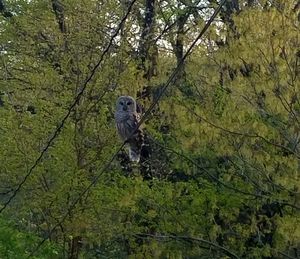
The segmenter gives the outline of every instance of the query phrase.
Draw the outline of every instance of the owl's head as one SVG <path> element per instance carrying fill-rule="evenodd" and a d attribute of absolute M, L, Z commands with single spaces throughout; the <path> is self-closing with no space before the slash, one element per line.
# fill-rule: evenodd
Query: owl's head
<path fill-rule="evenodd" d="M 117 101 L 116 106 L 116 110 L 119 112 L 136 112 L 136 103 L 133 97 L 129 96 L 120 96 Z"/>

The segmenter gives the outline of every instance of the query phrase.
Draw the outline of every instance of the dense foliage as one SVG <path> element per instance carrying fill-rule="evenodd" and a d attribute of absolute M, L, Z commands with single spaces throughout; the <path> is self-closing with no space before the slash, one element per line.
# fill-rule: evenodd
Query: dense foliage
<path fill-rule="evenodd" d="M 0 252 L 1 258 L 11 258 L 15 259 L 16 258 L 21 259 L 25 257 L 23 256 L 28 256 L 31 252 L 30 250 L 34 248 L 36 243 L 40 240 L 35 236 L 31 234 L 22 232 L 16 229 L 13 224 L 1 218 L 0 221 Z M 47 243 L 41 250 L 37 252 L 33 258 L 55 258 L 60 252 L 58 248 L 54 247 L 54 244 Z"/>
<path fill-rule="evenodd" d="M 294 0 L 227 0 L 219 14 L 177 73 L 176 77 L 144 124 L 146 141 L 140 165 L 130 163 L 124 148 L 108 166 L 109 162 L 122 143 L 116 135 L 113 116 L 115 101 L 120 94 L 128 94 L 136 97 L 142 110 L 146 110 L 157 97 L 170 76 L 219 3 L 215 0 L 137 0 L 100 66 L 86 85 L 86 89 L 51 145 L 11 202 L 0 214 L 0 258 L 22 258 L 32 252 L 36 258 L 164 258 L 294 258 L 300 257 L 300 95 L 300 41 L 299 37 L 300 3 Z M 43 151 L 76 97 L 81 91 L 129 6 L 131 1 L 67 0 L 8 0 L 0 2 L 0 187 L 0 205 L 5 204 Z M 87 192 L 81 194 L 95 179 L 97 180 Z M 42 246 L 38 247 L 42 239 L 47 240 Z"/>

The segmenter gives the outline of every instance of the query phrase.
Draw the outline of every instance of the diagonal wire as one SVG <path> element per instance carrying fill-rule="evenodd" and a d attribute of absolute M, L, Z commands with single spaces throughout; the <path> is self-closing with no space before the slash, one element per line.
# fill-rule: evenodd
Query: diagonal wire
<path fill-rule="evenodd" d="M 102 53 L 98 61 L 85 81 L 82 86 L 81 89 L 70 106 L 67 112 L 61 121 L 59 125 L 43 149 L 39 156 L 29 170 L 23 179 L 18 185 L 9 199 L 5 202 L 0 210 L 1 214 L 5 209 L 12 201 L 21 189 L 34 170 L 42 160 L 45 154 L 58 136 L 63 128 L 73 109 L 79 102 L 90 81 L 92 80 L 98 69 L 102 63 L 106 54 L 108 53 L 112 45 L 114 40 L 117 36 L 122 28 L 129 15 L 131 11 L 132 7 L 137 0 L 132 0 L 128 8 L 126 13 L 120 22 L 116 30 L 113 35 L 112 35 L 108 44 Z M 101 98 L 105 95 L 108 90 L 107 88 Z"/>
<path fill-rule="evenodd" d="M 206 31 L 207 31 L 213 21 L 220 11 L 223 5 L 225 4 L 226 0 L 222 0 L 219 5 L 215 10 L 214 12 L 199 34 L 190 46 L 184 55 L 171 75 L 167 81 L 165 85 L 159 92 L 155 99 L 143 116 L 138 124 L 137 129 L 143 123 L 150 114 L 151 112 L 158 103 L 160 99 L 164 94 L 168 87 L 172 84 L 174 79 L 176 79 L 177 74 L 181 68 L 188 56 L 191 54 L 192 50 Z"/>
<path fill-rule="evenodd" d="M 177 66 L 156 98 L 144 114 L 129 138 L 130 138 L 151 113 L 151 112 L 158 103 L 160 99 L 176 77 L 177 74 L 187 57 L 191 54 L 192 50 L 195 46 L 199 40 L 208 29 L 213 21 L 220 11 L 226 0 L 222 0 L 219 5 L 215 10 L 213 14 L 205 25 L 204 27 L 188 49 L 185 54 L 177 65 Z M 58 226 L 63 223 L 70 213 L 76 206 L 81 199 L 98 181 L 105 171 L 109 168 L 116 157 L 125 145 L 126 141 L 123 142 L 123 143 L 117 150 L 98 175 L 94 179 L 79 195 L 70 206 L 67 212 L 55 226 L 49 231 L 47 236 L 41 241 L 31 253 L 28 257 L 29 258 L 33 256 L 45 242 L 49 239 L 51 235 Z"/>

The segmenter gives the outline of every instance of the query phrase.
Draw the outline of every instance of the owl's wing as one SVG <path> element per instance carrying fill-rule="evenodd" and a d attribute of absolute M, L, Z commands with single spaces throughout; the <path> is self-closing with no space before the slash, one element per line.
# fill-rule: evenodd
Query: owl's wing
<path fill-rule="evenodd" d="M 133 127 L 131 132 L 135 131 L 134 132 L 128 140 L 129 146 L 129 156 L 131 161 L 139 162 L 140 158 L 140 155 L 143 143 L 144 143 L 144 138 L 143 131 L 139 128 L 137 129 L 140 119 L 140 117 L 138 113 L 134 113 L 133 116 L 133 118 L 131 122 Z"/>
<path fill-rule="evenodd" d="M 139 113 L 135 113 L 133 114 L 134 116 L 134 120 L 136 123 L 136 127 L 140 121 L 141 117 L 141 114 Z"/>

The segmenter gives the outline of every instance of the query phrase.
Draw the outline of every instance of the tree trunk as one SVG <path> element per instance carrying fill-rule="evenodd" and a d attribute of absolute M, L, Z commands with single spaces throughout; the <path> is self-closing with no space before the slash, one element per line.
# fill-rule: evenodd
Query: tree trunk
<path fill-rule="evenodd" d="M 157 51 L 157 47 L 154 41 L 155 16 L 156 15 L 155 6 L 155 0 L 146 0 L 145 7 L 145 14 L 142 33 L 141 38 L 139 45 L 139 59 L 140 61 L 139 68 L 144 71 L 144 77 L 148 80 L 157 74 L 157 57 L 158 53 Z"/>
<path fill-rule="evenodd" d="M 66 27 L 64 13 L 64 8 L 62 4 L 62 3 L 57 0 L 52 0 L 52 7 L 56 17 L 59 28 L 62 33 L 66 33 L 67 32 Z"/>
<path fill-rule="evenodd" d="M 7 11 L 6 7 L 3 2 L 4 1 L 0 0 L 0 12 L 5 18 L 9 18 L 13 16 L 11 12 Z"/>
<path fill-rule="evenodd" d="M 68 258 L 71 259 L 75 259 L 79 258 L 79 254 L 82 244 L 81 245 L 82 241 L 82 238 L 79 236 L 75 236 L 77 237 L 72 238 L 69 243 L 69 251 Z"/>
<path fill-rule="evenodd" d="M 184 55 L 184 35 L 185 35 L 184 31 L 184 27 L 186 23 L 189 16 L 189 14 L 184 14 L 178 14 L 177 23 L 177 29 L 175 46 L 173 46 L 175 55 L 176 56 L 177 66 L 180 64 L 182 59 Z M 178 82 L 179 85 L 181 85 L 185 78 L 185 68 L 184 64 L 182 64 L 180 69 L 178 72 L 176 82 Z"/>

